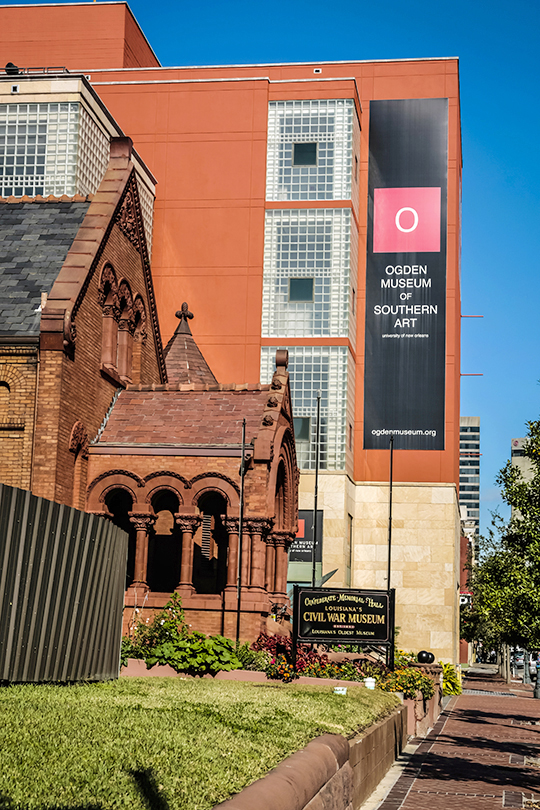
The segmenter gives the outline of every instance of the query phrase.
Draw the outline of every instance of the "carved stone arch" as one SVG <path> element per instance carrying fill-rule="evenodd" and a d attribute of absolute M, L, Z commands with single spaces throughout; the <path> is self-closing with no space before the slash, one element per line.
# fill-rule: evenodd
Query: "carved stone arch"
<path fill-rule="evenodd" d="M 24 384 L 24 378 L 17 369 L 11 366 L 0 366 L 0 382 L 6 383 L 12 390 L 18 386 Z"/>
<path fill-rule="evenodd" d="M 202 473 L 192 478 L 189 483 L 190 488 L 198 481 L 205 479 L 214 478 L 219 479 L 227 483 L 231 486 L 238 496 L 240 495 L 240 490 L 238 485 L 230 478 L 221 473 L 215 472 L 211 472 Z"/>
<path fill-rule="evenodd" d="M 112 264 L 107 260 L 103 266 L 100 274 L 100 278 L 98 290 L 98 299 L 101 307 L 112 306 L 116 311 L 118 308 L 118 285 L 116 273 Z"/>
<path fill-rule="evenodd" d="M 269 515 L 274 515 L 275 507 L 276 490 L 278 486 L 278 477 L 281 466 L 284 472 L 283 489 L 283 510 L 281 531 L 297 532 L 298 504 L 298 483 L 299 475 L 296 460 L 296 452 L 293 435 L 290 427 L 287 425 L 279 428 L 276 434 L 274 444 L 276 449 L 270 470 L 268 482 L 267 507 Z"/>
<path fill-rule="evenodd" d="M 118 290 L 117 294 L 118 300 L 118 304 L 120 315 L 120 321 L 129 321 L 133 332 L 135 325 L 134 310 L 133 306 L 134 302 L 133 296 L 130 285 L 127 279 L 123 278 L 118 285 Z"/>
<path fill-rule="evenodd" d="M 133 507 L 136 511 L 137 504 L 142 505 L 137 494 L 137 489 L 144 487 L 144 482 L 142 478 L 131 471 L 115 469 L 104 472 L 95 478 L 90 484 L 87 489 L 87 507 L 88 511 L 96 511 L 100 509 L 100 505 L 104 503 L 104 498 L 108 492 L 115 488 L 123 489 L 129 492 L 133 497 Z"/>
<path fill-rule="evenodd" d="M 169 470 L 165 470 L 163 471 L 155 471 L 145 476 L 142 480 L 146 483 L 153 479 L 160 477 L 166 477 L 175 479 L 181 481 L 186 489 L 191 488 L 191 482 L 180 474 Z"/>
<path fill-rule="evenodd" d="M 74 465 L 72 471 L 72 506 L 79 509 L 84 509 L 86 504 L 86 491 L 87 481 L 89 438 L 85 425 L 79 420 L 74 423 L 71 431 L 68 448 L 74 457 Z"/>
<path fill-rule="evenodd" d="M 125 483 L 111 483 L 110 485 L 103 488 L 100 492 L 98 502 L 105 513 L 108 513 L 108 509 L 106 503 L 107 496 L 111 493 L 118 490 L 122 490 L 128 493 L 133 498 L 133 510 L 136 510 L 137 497 L 135 491 Z"/>
<path fill-rule="evenodd" d="M 198 476 L 193 488 L 193 493 L 191 501 L 191 505 L 198 507 L 201 497 L 209 493 L 215 493 L 221 495 L 226 501 L 228 508 L 236 508 L 239 504 L 239 494 L 236 488 L 225 476 L 213 475 L 211 473 L 207 475 Z"/>
<path fill-rule="evenodd" d="M 144 345 L 147 338 L 147 317 L 145 304 L 141 295 L 137 294 L 133 302 L 134 335 L 136 341 L 137 341 Z"/>
<path fill-rule="evenodd" d="M 128 383 L 132 383 L 133 338 L 135 327 L 135 322 L 133 306 L 133 297 L 130 284 L 126 279 L 122 279 L 118 286 L 118 302 L 119 312 L 118 327 L 117 350 L 117 370 L 121 380 Z"/>
<path fill-rule="evenodd" d="M 10 418 L 9 415 L 16 416 L 21 414 L 21 405 L 24 409 L 25 383 L 24 377 L 13 367 L 0 367 L 0 419 L 5 419 Z"/>
<path fill-rule="evenodd" d="M 11 392 L 11 386 L 5 381 L 0 379 L 0 418 L 2 414 L 6 415 L 9 410 L 10 406 Z"/>
<path fill-rule="evenodd" d="M 235 482 L 224 475 L 219 473 L 207 472 L 194 477 L 190 483 L 194 490 L 191 502 L 192 505 L 197 505 L 200 497 L 206 492 L 213 491 L 222 495 L 226 500 L 229 507 L 235 507 L 239 505 L 239 489 Z"/>
<path fill-rule="evenodd" d="M 203 496 L 211 493 L 215 493 L 220 495 L 224 497 L 227 503 L 227 506 L 230 507 L 231 503 L 229 494 L 224 490 L 215 486 L 209 486 L 200 488 L 194 495 L 192 499 L 191 504 L 199 508 L 199 501 Z"/>
<path fill-rule="evenodd" d="M 148 504 L 151 504 L 153 499 L 161 492 L 164 491 L 171 492 L 178 500 L 179 507 L 184 506 L 184 500 L 182 495 L 178 489 L 171 484 L 163 483 L 159 483 L 152 488 L 147 494 L 144 501 Z"/>
<path fill-rule="evenodd" d="M 87 430 L 81 421 L 78 421 L 73 424 L 69 442 L 69 451 L 74 454 L 80 452 L 82 457 L 86 459 L 88 458 L 89 439 Z"/>

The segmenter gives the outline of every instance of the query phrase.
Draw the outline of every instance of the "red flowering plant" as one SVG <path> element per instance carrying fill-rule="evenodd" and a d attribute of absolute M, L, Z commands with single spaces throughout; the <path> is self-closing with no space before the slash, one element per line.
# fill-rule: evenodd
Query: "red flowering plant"
<path fill-rule="evenodd" d="M 292 664 L 289 663 L 284 655 L 278 655 L 272 657 L 266 668 L 266 673 L 267 677 L 272 679 L 281 680 L 286 683 L 290 682 L 298 676 L 294 671 Z"/>
<path fill-rule="evenodd" d="M 304 644 L 297 644 L 296 671 L 292 677 L 300 675 L 321 678 L 327 678 L 354 681 L 361 681 L 368 676 L 376 677 L 377 680 L 384 678 L 389 671 L 383 664 L 366 659 L 353 660 L 345 659 L 340 662 L 331 661 L 326 653 L 319 653 Z M 267 651 L 272 657 L 266 671 L 267 677 L 285 680 L 291 679 L 282 677 L 282 670 L 284 661 L 293 673 L 293 645 L 290 637 L 261 633 L 256 642 L 252 643 L 252 649 L 258 651 Z"/>

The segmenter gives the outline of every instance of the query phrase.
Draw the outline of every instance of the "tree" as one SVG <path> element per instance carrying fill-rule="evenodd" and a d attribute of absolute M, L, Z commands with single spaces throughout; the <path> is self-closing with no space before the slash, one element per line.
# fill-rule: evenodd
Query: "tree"
<path fill-rule="evenodd" d="M 526 423 L 528 430 L 524 453 L 531 463 L 531 475 L 526 481 L 519 468 L 508 461 L 498 474 L 496 482 L 501 488 L 502 499 L 512 508 L 512 517 L 505 523 L 500 516 L 495 515 L 489 536 L 481 541 L 481 555 L 478 562 L 470 566 L 469 582 L 473 593 L 473 606 L 463 611 L 462 630 L 465 640 L 481 640 L 489 644 L 507 644 L 532 649 L 540 647 L 540 420 Z M 540 677 L 535 695 L 540 698 Z"/>

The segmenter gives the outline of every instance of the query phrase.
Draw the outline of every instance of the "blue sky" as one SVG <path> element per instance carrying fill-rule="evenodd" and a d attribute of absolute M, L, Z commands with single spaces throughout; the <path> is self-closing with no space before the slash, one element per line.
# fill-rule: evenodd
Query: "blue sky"
<path fill-rule="evenodd" d="M 511 438 L 524 435 L 526 420 L 540 418 L 540 293 L 539 289 L 540 225 L 539 185 L 540 177 L 540 148 L 539 59 L 540 3 L 536 0 L 478 2 L 474 0 L 441 3 L 407 0 L 380 2 L 302 0 L 289 4 L 256 3 L 243 0 L 208 0 L 197 3 L 131 0 L 130 6 L 162 64 L 177 65 L 377 59 L 451 56 L 460 57 L 463 151 L 462 314 L 485 317 L 463 320 L 461 369 L 465 373 L 480 372 L 484 377 L 462 377 L 462 415 L 481 416 L 482 530 L 486 528 L 492 510 L 501 502 L 493 477 L 509 456 Z"/>

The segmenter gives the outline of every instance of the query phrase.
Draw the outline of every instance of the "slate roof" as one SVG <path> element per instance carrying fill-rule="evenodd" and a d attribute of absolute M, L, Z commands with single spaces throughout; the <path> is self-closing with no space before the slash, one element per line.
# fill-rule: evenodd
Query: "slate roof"
<path fill-rule="evenodd" d="M 250 442 L 258 435 L 270 391 L 270 386 L 218 386 L 186 385 L 184 390 L 166 390 L 166 386 L 155 386 L 155 390 L 138 390 L 130 389 L 121 391 L 98 443 L 141 444 L 235 446 L 241 445 L 242 429 L 242 419 L 246 417 L 246 441 Z"/>
<path fill-rule="evenodd" d="M 182 309 L 175 314 L 180 320 L 178 327 L 164 350 L 168 380 L 172 383 L 196 383 L 216 385 L 217 381 L 195 341 L 192 335 L 188 322 L 193 316 L 186 303 L 182 303 Z"/>
<path fill-rule="evenodd" d="M 0 202 L 0 335 L 29 336 L 39 335 L 41 292 L 49 293 L 89 207 L 90 202 L 59 201 L 34 201 L 14 203 Z"/>

